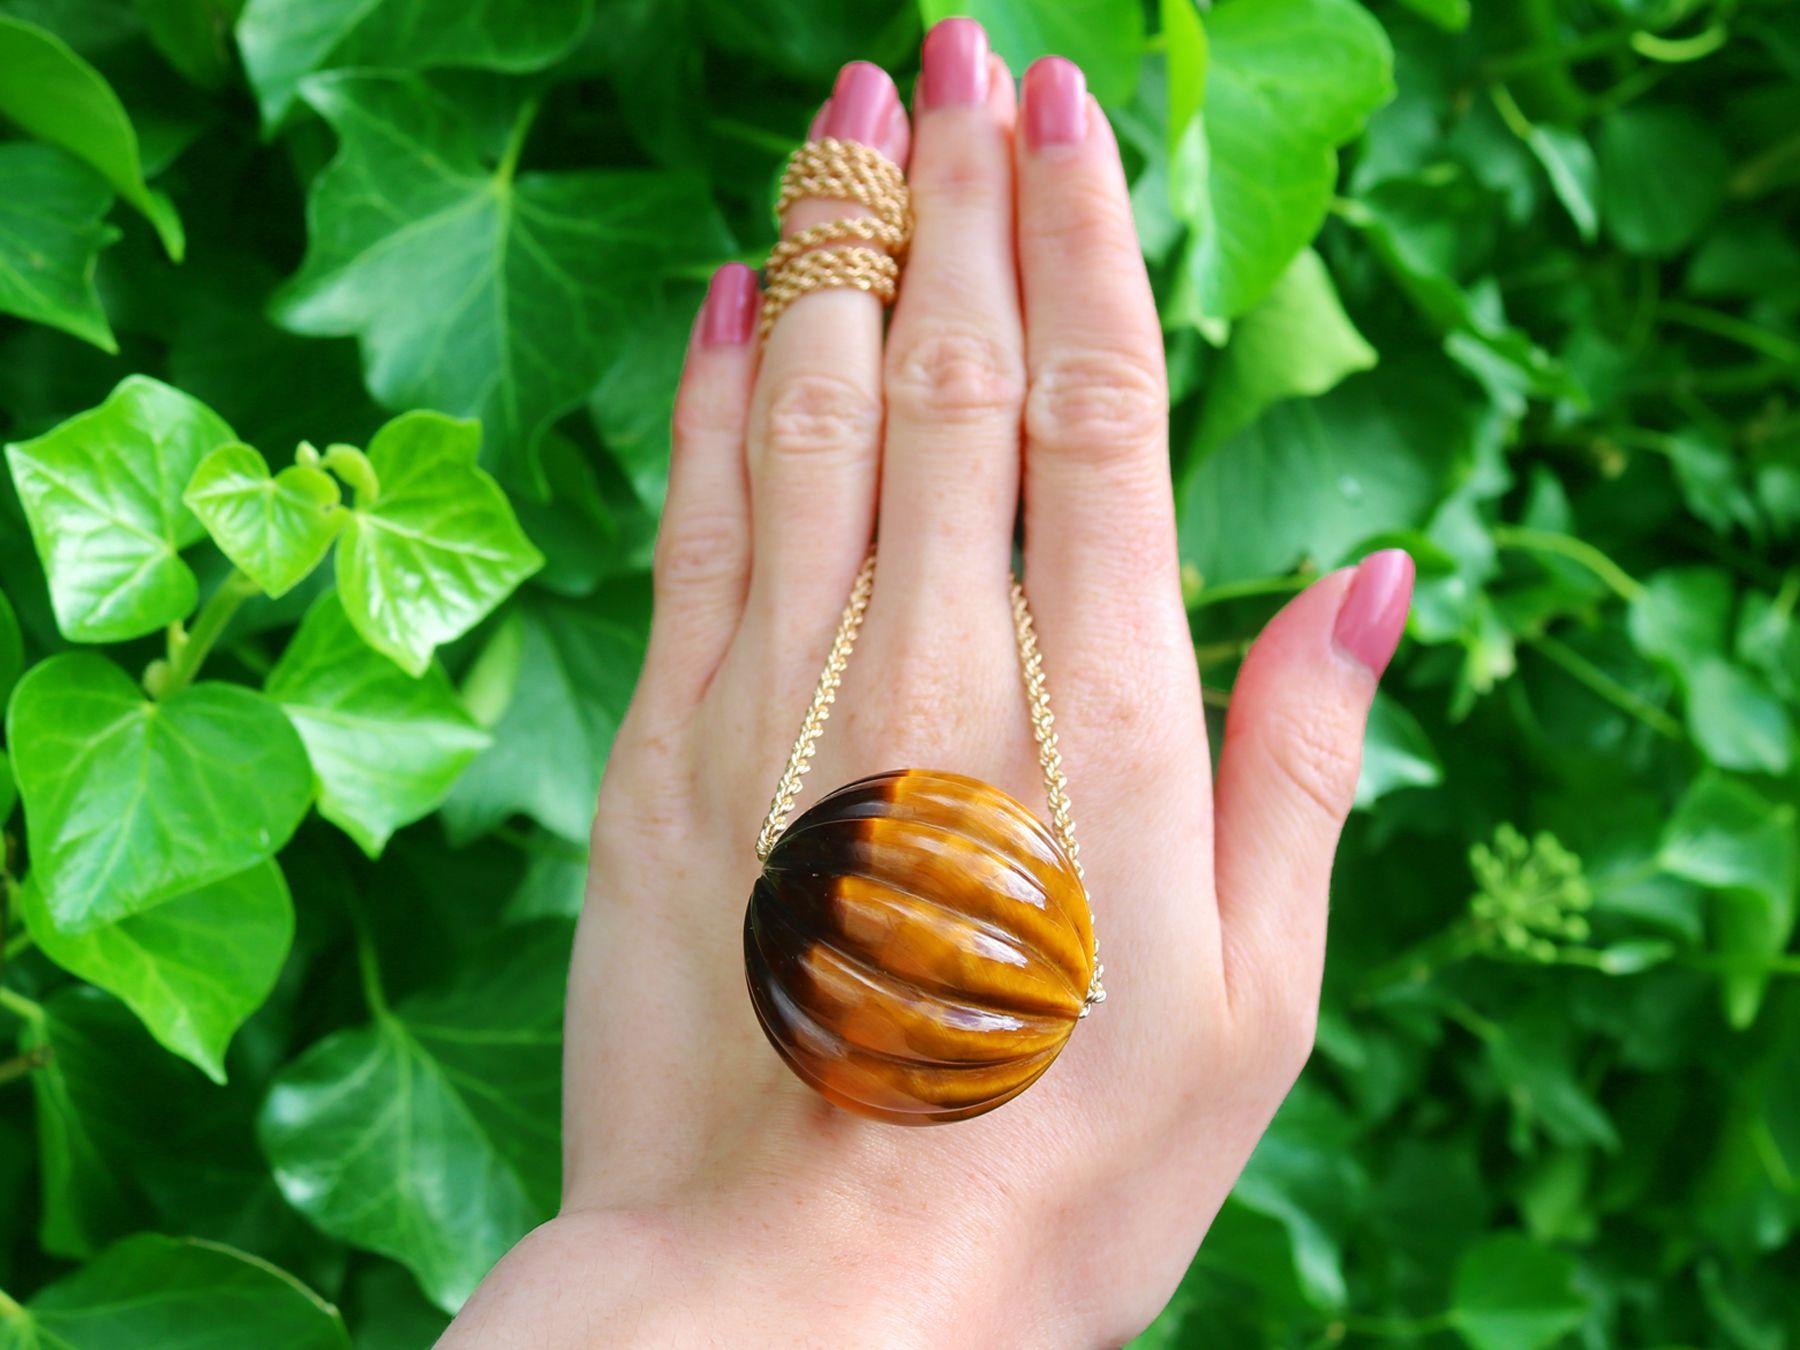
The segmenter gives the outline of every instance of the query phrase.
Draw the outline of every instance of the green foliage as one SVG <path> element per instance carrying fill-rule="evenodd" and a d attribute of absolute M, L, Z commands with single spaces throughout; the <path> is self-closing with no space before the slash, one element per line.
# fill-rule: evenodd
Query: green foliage
<path fill-rule="evenodd" d="M 1287 594 L 1378 546 L 1408 547 L 1421 573 L 1411 632 L 1372 715 L 1359 804 L 1339 858 L 1319 1048 L 1147 1344 L 1793 1345 L 1800 1163 L 1800 753 L 1800 154 L 1800 22 L 1783 0 L 1158 0 L 857 0 L 396 0 L 298 5 L 279 0 L 0 0 L 0 697 L 9 700 L 0 765 L 0 1345 L 426 1345 L 494 1258 L 556 1205 L 560 1004 L 594 798 L 645 647 L 648 555 L 665 476 L 673 379 L 707 269 L 769 243 L 768 187 L 841 60 L 883 59 L 907 82 L 921 24 L 954 11 L 979 14 L 1015 70 L 1050 48 L 1080 60 L 1118 127 L 1168 338 L 1184 580 L 1205 679 L 1222 701 L 1247 642 Z"/>

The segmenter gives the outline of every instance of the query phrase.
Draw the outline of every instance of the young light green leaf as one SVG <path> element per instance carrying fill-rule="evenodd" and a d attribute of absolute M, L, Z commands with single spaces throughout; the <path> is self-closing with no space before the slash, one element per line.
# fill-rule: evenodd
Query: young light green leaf
<path fill-rule="evenodd" d="M 1257 418 L 1271 404 L 1290 398 L 1318 395 L 1334 387 L 1348 375 L 1374 366 L 1378 356 L 1346 316 L 1324 262 L 1309 248 L 1296 256 L 1271 291 L 1233 326 L 1230 341 L 1215 373 L 1208 382 L 1200 427 L 1196 437 L 1196 452 L 1203 454 Z"/>
<path fill-rule="evenodd" d="M 435 811 L 462 771 L 491 740 L 469 715 L 441 668 L 432 663 L 416 680 L 367 645 L 351 625 L 336 592 L 327 592 L 316 601 L 266 682 L 265 693 L 283 706 L 305 743 L 320 784 L 319 812 L 349 833 L 371 857 L 379 855 L 392 832 Z"/>
<path fill-rule="evenodd" d="M 0 179 L 7 187 L 0 199 L 0 311 L 33 322 L 49 324 L 112 354 L 118 348 L 93 283 L 99 253 L 118 238 L 117 230 L 102 221 L 112 202 L 112 191 L 94 172 L 56 147 L 31 143 L 0 143 Z"/>
<path fill-rule="evenodd" d="M 1474 1350 L 1539 1350 L 1558 1341 L 1583 1321 L 1589 1306 L 1587 1297 L 1575 1287 L 1575 1261 L 1565 1253 L 1541 1246 L 1519 1233 L 1495 1233 L 1469 1249 L 1457 1267 L 1450 1321 Z"/>
<path fill-rule="evenodd" d="M 327 472 L 310 464 L 294 463 L 272 476 L 265 458 L 250 445 L 236 442 L 215 449 L 198 466 L 182 498 L 228 558 L 271 597 L 279 597 L 305 578 L 327 554 L 344 520 L 337 483 Z"/>
<path fill-rule="evenodd" d="M 91 165 L 154 226 L 169 256 L 179 262 L 185 250 L 180 218 L 167 198 L 147 185 L 136 129 L 110 84 L 63 40 L 42 27 L 0 13 L 0 111 L 37 138 L 62 147 Z"/>
<path fill-rule="evenodd" d="M 584 606 L 531 596 L 524 598 L 492 640 L 468 678 L 500 709 L 492 746 L 466 771 L 444 806 L 444 820 L 454 838 L 466 840 L 487 832 L 514 814 L 527 814 L 569 842 L 585 845 L 590 830 L 602 768 L 634 686 L 644 651 L 640 635 Z"/>
<path fill-rule="evenodd" d="M 355 67 L 421 70 L 438 67 L 462 67 L 521 73 L 547 66 L 569 51 L 589 24 L 593 0 L 314 0 L 299 9 L 283 0 L 250 0 L 237 23 L 237 42 L 266 124 L 276 124 L 295 102 L 302 81 L 313 72 Z"/>
<path fill-rule="evenodd" d="M 1206 152 L 1174 165 L 1172 187 L 1177 209 L 1194 229 L 1173 306 L 1190 321 L 1230 319 L 1246 311 L 1265 295 L 1323 223 L 1336 179 L 1336 147 L 1349 140 L 1393 93 L 1392 52 L 1380 24 L 1355 0 L 1250 0 L 1213 9 L 1205 21 L 1209 50 L 1202 121 Z"/>
<path fill-rule="evenodd" d="M 577 404 L 637 339 L 638 314 L 680 270 L 693 271 L 728 254 L 731 244 L 701 181 L 681 175 L 631 170 L 517 174 L 516 162 L 529 111 L 515 123 L 512 142 L 497 156 L 467 112 L 414 75 L 366 72 L 311 77 L 304 96 L 339 134 L 339 153 L 311 186 L 309 248 L 303 267 L 275 300 L 276 319 L 298 333 L 359 337 L 370 391 L 390 408 L 430 407 L 483 420 L 491 462 L 534 482 L 533 444 L 547 422 Z"/>
<path fill-rule="evenodd" d="M 233 1034 L 266 999 L 286 958 L 294 928 L 294 909 L 282 873 L 272 860 L 161 904 L 154 909 L 81 934 L 66 934 L 58 928 L 39 889 L 29 878 L 19 892 L 23 918 L 40 951 L 63 968 L 120 997 L 164 1047 L 195 1064 L 216 1082 L 225 1082 L 224 1053 Z"/>
<path fill-rule="evenodd" d="M 59 629 L 73 642 L 114 642 L 141 636 L 186 616 L 196 606 L 198 581 L 178 552 L 203 537 L 203 527 L 181 502 L 181 492 L 203 456 L 234 437 L 228 425 L 208 408 L 175 388 L 136 374 L 123 380 L 99 406 L 71 418 L 38 438 L 6 446 L 9 464 L 46 576 Z"/>
<path fill-rule="evenodd" d="M 1685 108 L 1636 103 L 1610 113 L 1599 124 L 1597 150 L 1604 197 L 1604 216 L 1607 235 L 1625 251 L 1657 258 L 1670 256 L 1695 239 L 1711 220 L 1724 200 L 1730 165 L 1728 153 L 1716 130 L 1697 114 Z"/>
<path fill-rule="evenodd" d="M 7 714 L 7 738 L 26 815 L 34 878 L 57 927 L 68 934 L 84 933 L 248 869 L 276 853 L 296 829 L 313 793 L 305 748 L 280 708 L 254 691 L 220 683 L 195 684 L 159 703 L 150 701 L 119 667 L 92 654 L 63 654 L 35 665 L 18 686 Z"/>
<path fill-rule="evenodd" d="M 559 1185 L 560 1028 L 570 929 L 564 922 L 546 921 L 501 931 L 446 982 L 390 1010 L 378 1009 L 373 1024 L 332 1033 L 280 1071 L 262 1111 L 257 1130 L 278 1182 L 291 1203 L 328 1234 L 406 1264 L 434 1303 L 453 1312 L 507 1247 L 555 1209 Z"/>
<path fill-rule="evenodd" d="M 476 463 L 482 433 L 478 423 L 417 411 L 397 417 L 379 429 L 366 454 L 380 487 L 372 501 L 362 491 L 344 523 L 334 566 L 343 610 L 365 641 L 415 676 L 423 675 L 437 646 L 465 633 L 544 563 L 541 555 L 525 537 L 500 486 Z"/>
<path fill-rule="evenodd" d="M 282 1350 L 349 1350 L 350 1340 L 338 1311 L 289 1274 L 255 1256 L 218 1243 L 142 1233 L 115 1244 L 78 1271 L 47 1286 L 24 1305 L 22 1321 L 0 1311 L 0 1347 L 13 1350 L 131 1350 L 153 1345 L 160 1350 L 212 1350 L 223 1345 L 259 1346 Z"/>
<path fill-rule="evenodd" d="M 984 24 L 993 47 L 1015 72 L 1022 72 L 1041 55 L 1060 55 L 1080 65 L 1096 98 L 1107 104 L 1123 103 L 1132 95 L 1145 43 L 1143 5 L 1137 0 L 920 0 L 919 10 L 927 27 L 951 15 L 967 15 Z"/>

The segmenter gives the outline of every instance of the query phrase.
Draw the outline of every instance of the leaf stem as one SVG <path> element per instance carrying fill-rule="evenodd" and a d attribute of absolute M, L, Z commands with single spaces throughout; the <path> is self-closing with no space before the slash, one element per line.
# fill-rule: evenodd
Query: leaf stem
<path fill-rule="evenodd" d="M 509 132 L 508 139 L 496 171 L 496 182 L 503 186 L 509 186 L 514 178 L 525 143 L 540 107 L 539 99 L 533 98 L 528 100 L 521 106 Z"/>
<path fill-rule="evenodd" d="M 346 897 L 356 946 L 360 978 L 364 994 L 372 1015 L 378 1020 L 385 1020 L 390 1014 L 390 1007 L 380 972 L 378 956 L 367 919 L 360 906 L 353 897 Z"/>
<path fill-rule="evenodd" d="M 34 1023 L 41 1022 L 44 1016 L 43 1007 L 33 1000 L 6 987 L 0 985 L 0 1008 L 12 1013 L 21 1020 Z"/>
<path fill-rule="evenodd" d="M 0 963 L 8 963 L 33 945 L 33 940 L 28 930 L 22 928 L 6 941 L 3 951 L 0 951 Z"/>
<path fill-rule="evenodd" d="M 1559 532 L 1524 526 L 1498 524 L 1492 528 L 1492 538 L 1502 547 L 1559 555 L 1581 564 L 1608 586 L 1613 592 L 1628 603 L 1637 600 L 1644 592 L 1643 586 L 1603 552 L 1584 540 Z"/>
<path fill-rule="evenodd" d="M 233 569 L 201 608 L 191 629 L 185 630 L 179 625 L 170 626 L 167 661 L 153 663 L 144 675 L 144 686 L 152 697 L 161 701 L 173 696 L 188 686 L 244 601 L 259 591 L 256 583 L 240 571 Z"/>
<path fill-rule="evenodd" d="M 1659 313 L 1665 321 L 1711 334 L 1758 352 L 1781 364 L 1785 368 L 1800 366 L 1800 343 L 1763 327 L 1734 316 L 1684 302 L 1670 301 L 1660 306 Z"/>
<path fill-rule="evenodd" d="M 44 1066 L 50 1060 L 45 1048 L 40 1047 L 0 1062 L 0 1086 L 24 1077 Z M 0 1314 L 4 1314 L 4 1305 L 0 1303 Z"/>
<path fill-rule="evenodd" d="M 1303 589 L 1317 577 L 1306 574 L 1294 574 L 1288 576 L 1269 578 L 1259 578 L 1206 587 L 1199 592 L 1188 605 L 1189 611 L 1196 611 L 1214 605 L 1239 599 L 1290 593 Z"/>
<path fill-rule="evenodd" d="M 1594 693 L 1626 714 L 1635 718 L 1663 737 L 1678 742 L 1687 739 L 1681 723 L 1662 709 L 1623 684 L 1559 640 L 1546 633 L 1525 640 L 1529 646 L 1551 661 Z"/>

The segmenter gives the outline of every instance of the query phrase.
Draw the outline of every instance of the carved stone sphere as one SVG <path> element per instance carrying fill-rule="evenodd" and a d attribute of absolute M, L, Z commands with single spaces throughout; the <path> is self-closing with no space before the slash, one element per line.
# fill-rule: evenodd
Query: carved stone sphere
<path fill-rule="evenodd" d="M 898 769 L 837 788 L 798 818 L 775 843 L 749 900 L 744 933 L 747 980 L 755 1011 L 770 1042 L 797 1076 L 842 1108 L 895 1123 L 926 1124 L 964 1119 L 991 1110 L 1022 1092 L 1041 1076 L 1064 1046 L 1082 1010 L 1093 972 L 1094 943 L 1086 892 L 1069 859 L 1049 831 L 1014 798 L 972 777 L 930 771 Z"/>

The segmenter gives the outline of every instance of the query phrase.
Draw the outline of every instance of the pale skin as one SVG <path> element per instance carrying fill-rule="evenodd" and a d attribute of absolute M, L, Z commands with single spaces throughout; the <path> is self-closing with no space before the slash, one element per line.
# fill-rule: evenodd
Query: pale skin
<path fill-rule="evenodd" d="M 1412 568 L 1393 553 L 1327 574 L 1287 605 L 1263 631 L 1234 684 L 1216 776 L 1179 581 L 1162 339 L 1112 130 L 1067 63 L 1034 66 L 1022 89 L 969 20 L 934 29 L 911 110 L 873 66 L 847 68 L 812 131 L 870 142 L 908 168 L 918 226 L 891 324 L 870 296 L 837 289 L 799 299 L 763 344 L 743 331 L 748 279 L 723 272 L 697 325 L 678 394 L 670 490 L 655 557 L 656 612 L 644 674 L 607 766 L 566 1008 L 564 1206 L 495 1267 L 445 1336 L 443 1346 L 1108 1346 L 1128 1340 L 1160 1311 L 1313 1044 L 1332 857 L 1354 794 L 1366 711 L 1404 620 Z M 839 783 L 890 767 L 936 768 L 977 776 L 1045 809 L 1008 609 L 1008 571 L 1021 512 L 1024 556 L 1105 961 L 1108 995 L 1039 1084 L 991 1115 L 935 1128 L 902 1128 L 847 1115 L 797 1081 L 764 1040 L 744 988 L 742 930 L 756 834 L 858 567 L 878 533 L 876 596 L 799 806 Z M 798 203 L 788 231 L 845 213 L 843 203 Z"/>

